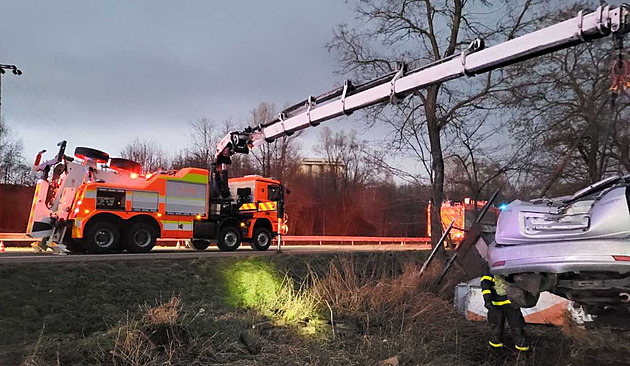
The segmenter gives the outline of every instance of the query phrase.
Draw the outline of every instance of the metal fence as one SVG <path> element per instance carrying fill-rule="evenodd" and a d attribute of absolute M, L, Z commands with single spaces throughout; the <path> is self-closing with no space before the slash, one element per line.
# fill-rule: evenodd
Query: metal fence
<path fill-rule="evenodd" d="M 415 238 L 411 237 L 374 237 L 352 236 L 293 236 L 283 235 L 282 238 L 283 245 L 404 245 L 423 245 L 430 246 L 430 238 L 424 237 Z M 4 242 L 5 246 L 22 247 L 26 247 L 36 240 L 21 233 L 0 233 L 0 241 Z M 178 241 L 183 245 L 185 240 L 171 239 L 166 238 L 158 239 L 157 245 L 162 246 L 176 246 Z"/>
<path fill-rule="evenodd" d="M 430 245 L 431 240 L 427 237 L 420 237 L 416 238 L 412 237 L 374 237 L 352 236 L 282 236 L 283 245 L 361 245 L 370 244 L 374 245 L 393 244 L 403 245 L 418 244 Z"/>

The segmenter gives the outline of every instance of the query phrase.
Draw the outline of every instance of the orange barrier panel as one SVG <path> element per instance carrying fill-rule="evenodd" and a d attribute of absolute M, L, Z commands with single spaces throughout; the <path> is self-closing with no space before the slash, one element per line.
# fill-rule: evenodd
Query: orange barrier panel
<path fill-rule="evenodd" d="M 35 188 L 15 185 L 0 184 L 0 232 L 3 231 L 11 232 L 26 231 L 27 222 L 28 220 Z"/>

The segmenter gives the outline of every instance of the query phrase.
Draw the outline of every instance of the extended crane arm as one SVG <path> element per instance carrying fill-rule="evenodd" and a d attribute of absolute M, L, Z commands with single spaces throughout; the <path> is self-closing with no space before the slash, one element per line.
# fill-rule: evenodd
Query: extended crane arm
<path fill-rule="evenodd" d="M 238 153 L 248 153 L 250 148 L 283 136 L 289 136 L 295 132 L 343 115 L 348 115 L 357 110 L 383 102 L 395 102 L 411 94 L 415 90 L 464 76 L 469 77 L 590 41 L 612 35 L 621 43 L 624 34 L 630 32 L 630 5 L 622 5 L 614 8 L 602 5 L 593 12 L 586 14 L 581 10 L 576 17 L 485 49 L 483 40 L 476 40 L 460 54 L 445 58 L 431 64 L 409 71 L 401 63 L 397 71 L 366 83 L 354 86 L 348 79 L 343 86 L 316 97 L 311 96 L 306 100 L 286 109 L 275 119 L 254 127 L 247 127 L 244 131 L 231 132 L 218 144 L 215 159 L 216 164 L 229 164 L 231 155 Z"/>

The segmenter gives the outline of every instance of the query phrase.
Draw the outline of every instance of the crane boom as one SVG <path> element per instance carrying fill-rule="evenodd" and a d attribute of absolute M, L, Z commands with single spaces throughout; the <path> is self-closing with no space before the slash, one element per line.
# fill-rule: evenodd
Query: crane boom
<path fill-rule="evenodd" d="M 280 137 L 289 136 L 297 131 L 318 125 L 322 122 L 383 102 L 394 102 L 404 98 L 419 89 L 465 76 L 470 77 L 516 63 L 611 35 L 620 43 L 624 34 L 630 32 L 630 5 L 622 5 L 615 7 L 601 5 L 593 12 L 585 14 L 582 10 L 575 17 L 508 41 L 486 48 L 483 41 L 478 39 L 471 43 L 469 47 L 460 53 L 410 71 L 401 63 L 396 71 L 360 85 L 354 85 L 348 79 L 343 86 L 332 90 L 317 97 L 310 96 L 304 101 L 286 109 L 271 121 L 236 132 L 230 132 L 218 143 L 215 158 L 215 165 L 225 165 L 230 163 L 230 156 L 236 153 L 248 153 L 250 147 L 254 147 L 266 142 L 271 142 Z"/>

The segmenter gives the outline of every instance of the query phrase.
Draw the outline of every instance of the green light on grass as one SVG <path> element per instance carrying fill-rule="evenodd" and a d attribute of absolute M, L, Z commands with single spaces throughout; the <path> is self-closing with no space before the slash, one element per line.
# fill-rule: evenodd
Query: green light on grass
<path fill-rule="evenodd" d="M 253 309 L 270 318 L 277 320 L 281 319 L 289 323 L 314 318 L 317 314 L 317 304 L 308 290 L 302 287 L 295 289 L 294 282 L 290 277 L 281 275 L 271 263 L 256 259 L 237 262 L 225 269 L 224 273 L 228 291 L 227 300 L 229 304 L 236 307 Z"/>
<path fill-rule="evenodd" d="M 255 260 L 250 260 L 235 263 L 228 268 L 225 273 L 228 291 L 228 303 L 233 306 L 248 308 L 261 309 L 266 308 L 277 301 L 277 296 L 282 284 L 282 280 L 273 266 L 268 263 Z"/>

